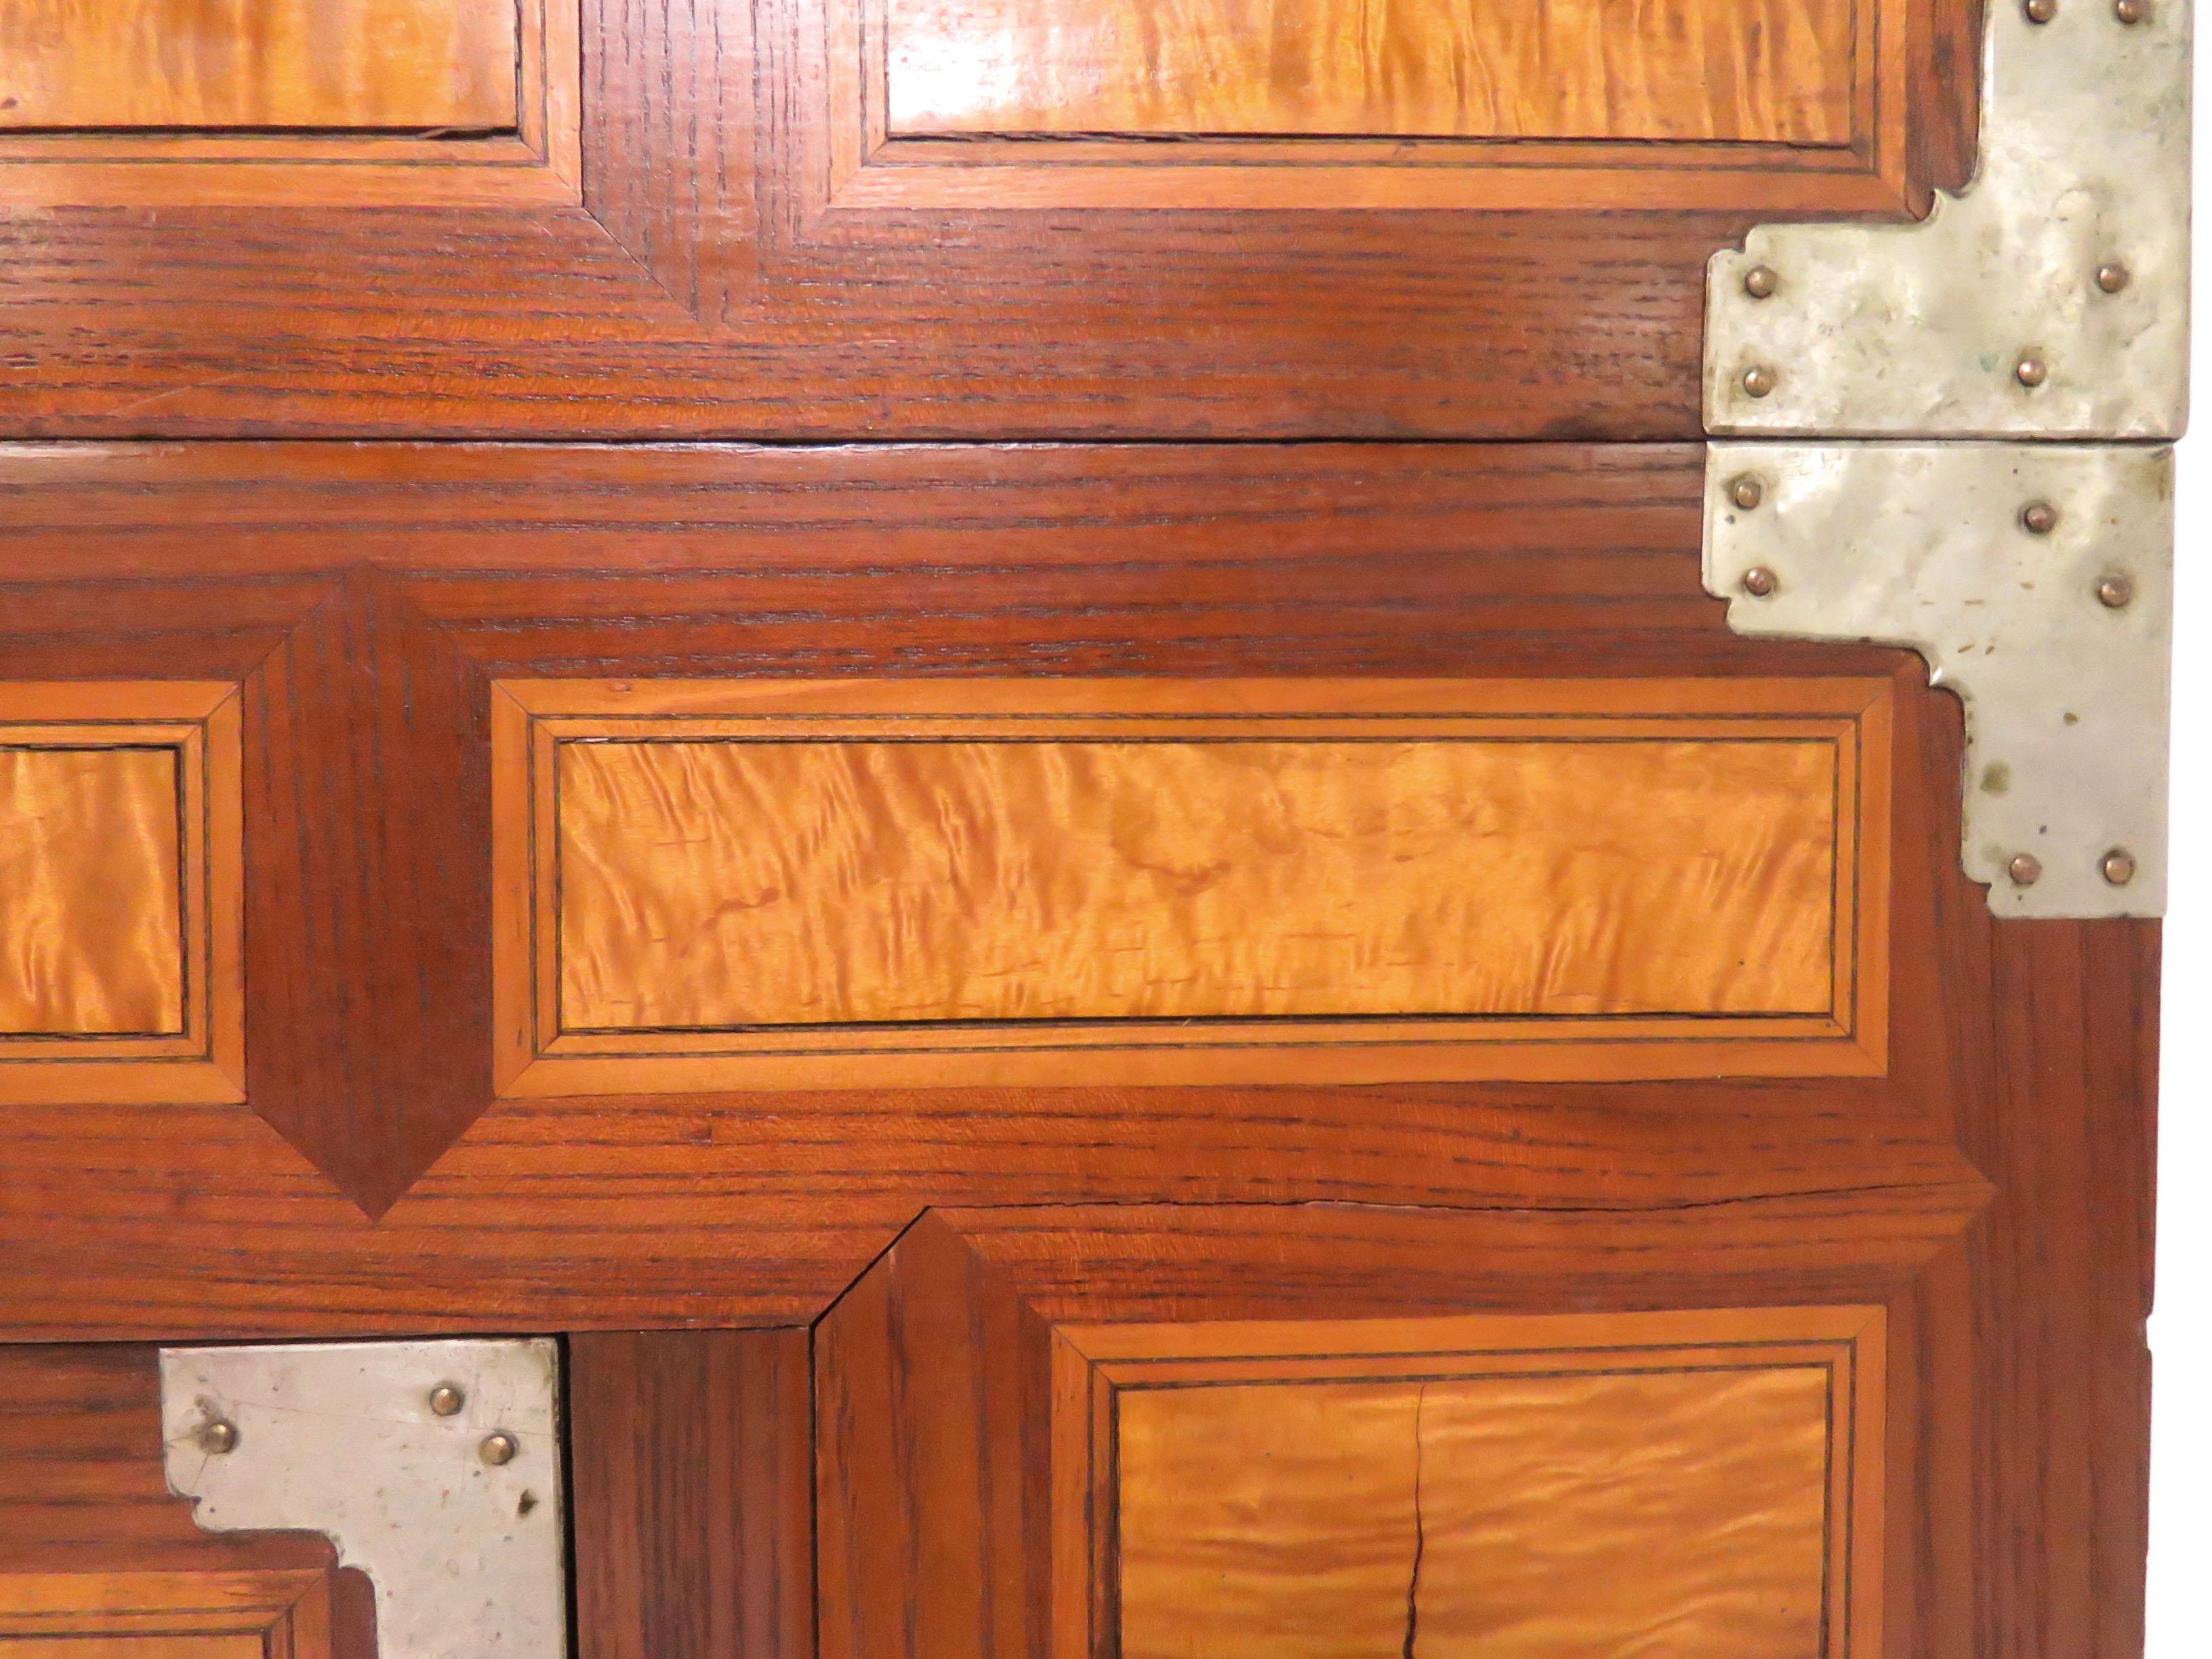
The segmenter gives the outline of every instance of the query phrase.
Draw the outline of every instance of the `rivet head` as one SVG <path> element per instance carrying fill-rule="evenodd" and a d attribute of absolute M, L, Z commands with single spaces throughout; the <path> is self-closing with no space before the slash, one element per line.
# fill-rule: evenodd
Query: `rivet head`
<path fill-rule="evenodd" d="M 234 1450 L 240 1443 L 240 1432 L 235 1425 L 227 1420 L 218 1419 L 207 1421 L 199 1427 L 195 1435 L 196 1443 L 203 1452 L 211 1455 L 224 1455 Z"/>
<path fill-rule="evenodd" d="M 1745 292 L 1754 300 L 1763 300 L 1771 297 L 1779 289 L 1779 276 L 1771 268 L 1761 264 L 1753 266 L 1745 273 L 1742 283 Z"/>
<path fill-rule="evenodd" d="M 2045 536 L 2051 533 L 2058 524 L 2059 516 L 2056 508 L 2047 501 L 2036 501 L 2027 504 L 2020 513 L 2020 524 L 2029 534 Z"/>
<path fill-rule="evenodd" d="M 1741 584 L 1743 591 L 1750 596 L 1761 599 L 1773 595 L 1778 586 L 1778 579 L 1771 570 L 1764 567 L 1753 567 L 1744 573 Z"/>
<path fill-rule="evenodd" d="M 2124 849 L 2116 848 L 2108 852 L 2100 861 L 2100 869 L 2104 880 L 2109 884 L 2117 887 L 2127 885 L 2136 876 L 2137 866 L 2134 856 Z"/>
<path fill-rule="evenodd" d="M 2131 26 L 2138 23 L 2149 17 L 2152 9 L 2150 0 L 2115 0 L 2114 15 L 2122 24 Z"/>
<path fill-rule="evenodd" d="M 2096 592 L 2100 602 L 2107 608 L 2118 610 L 2126 608 L 2136 596 L 2132 580 L 2124 574 L 2106 575 L 2098 584 Z"/>
<path fill-rule="evenodd" d="M 1778 377 L 1771 368 L 1764 365 L 1754 365 L 1744 372 L 1741 380 L 1742 389 L 1753 398 L 1765 398 L 1774 391 L 1778 384 Z"/>
<path fill-rule="evenodd" d="M 465 1395 L 459 1387 L 448 1383 L 442 1383 L 432 1389 L 428 1397 L 428 1403 L 434 1414 L 441 1417 L 451 1417 L 459 1413 L 465 1402 Z"/>
<path fill-rule="evenodd" d="M 2014 370 L 2015 377 L 2021 386 L 2031 388 L 2041 386 L 2048 378 L 2048 365 L 2042 358 L 2030 355 L 2020 357 Z"/>
<path fill-rule="evenodd" d="M 2057 0 L 2023 0 L 2023 12 L 2030 22 L 2039 25 L 2050 23 L 2058 13 Z"/>
<path fill-rule="evenodd" d="M 2095 273 L 2095 282 L 2100 290 L 2107 294 L 2117 294 L 2126 289 L 2131 282 L 2131 273 L 2126 264 L 2115 261 L 2108 261 L 2099 265 Z"/>
<path fill-rule="evenodd" d="M 496 1467 L 510 1463 L 519 1453 L 519 1443 L 512 1435 L 503 1431 L 496 1431 L 484 1437 L 479 1447 L 480 1456 L 486 1464 Z"/>
<path fill-rule="evenodd" d="M 1745 476 L 1735 479 L 1729 488 L 1730 499 L 1738 508 L 1746 511 L 1756 510 L 1764 500 L 1764 487 L 1757 477 Z"/>
<path fill-rule="evenodd" d="M 2043 867 L 2039 860 L 2032 854 L 2024 853 L 2015 855 L 2007 866 L 2007 874 L 2014 885 L 2021 887 L 2032 886 L 2039 879 L 2043 872 Z"/>

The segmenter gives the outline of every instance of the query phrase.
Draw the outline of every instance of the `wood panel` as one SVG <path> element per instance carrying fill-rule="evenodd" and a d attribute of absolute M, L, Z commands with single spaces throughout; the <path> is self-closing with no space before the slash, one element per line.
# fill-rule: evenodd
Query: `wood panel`
<path fill-rule="evenodd" d="M 1176 0 L 1164 6 L 1071 0 L 886 0 L 889 131 L 901 136 L 937 133 L 1377 136 L 1849 144 L 1852 133 L 1856 24 L 1850 0 L 1658 0 L 1626 14 L 1601 0 L 1556 0 L 1538 8 L 1494 0 Z"/>
<path fill-rule="evenodd" d="M 1077 1074 L 1132 1083 L 1429 1077 L 1868 1068 L 1881 1064 L 1889 692 L 1886 683 L 1551 684 L 1433 682 L 940 684 L 933 686 L 501 682 L 494 713 L 501 1032 L 513 1091 L 708 1087 L 858 1079 L 1063 1081 Z"/>
<path fill-rule="evenodd" d="M 811 1400 L 809 1334 L 803 1328 L 771 1330 L 579 1334 L 568 1340 L 565 1415 L 569 1432 L 579 1659 L 809 1659 L 812 1650 Z"/>
<path fill-rule="evenodd" d="M 516 0 L 259 0 L 245 7 L 222 0 L 12 0 L 0 17 L 0 128 L 513 128 L 516 122 Z"/>
<path fill-rule="evenodd" d="M 1376 1654 L 1407 1645 L 1558 1659 L 1613 1651 L 1698 1659 L 1715 1651 L 1786 1659 L 1881 1653 L 1882 1313 L 1876 1309 L 1229 1327 L 1164 1326 L 1061 1331 L 1060 1399 L 1083 1403 L 1059 1443 L 1097 1441 L 1089 1489 L 1057 1524 L 1079 1529 L 1092 1513 L 1116 1517 L 1097 1553 L 1109 1575 L 1115 1650 L 1133 1659 Z"/>
<path fill-rule="evenodd" d="M 0 683 L 0 1101 L 103 1099 L 161 1101 L 234 1100 L 242 1097 L 240 720 L 235 686 L 217 683 Z"/>

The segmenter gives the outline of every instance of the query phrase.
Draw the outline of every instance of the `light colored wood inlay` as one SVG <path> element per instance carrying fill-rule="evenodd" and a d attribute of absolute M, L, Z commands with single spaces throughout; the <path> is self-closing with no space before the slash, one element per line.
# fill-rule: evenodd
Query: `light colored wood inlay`
<path fill-rule="evenodd" d="M 185 985 L 178 753 L 173 748 L 0 749 L 0 1035 L 168 1034 L 182 1032 Z"/>
<path fill-rule="evenodd" d="M 1117 1469 L 1115 1549 L 1092 1553 L 1103 1570 L 1117 1560 L 1120 1651 L 1129 1659 L 1358 1659 L 1403 1652 L 1554 1659 L 1629 1653 L 1651 1659 L 1830 1659 L 1878 1652 L 1881 1345 L 1878 1310 L 1579 1318 L 1574 1330 L 1545 1333 L 1543 1319 L 1388 1322 L 1370 1334 L 1352 1324 L 1306 1331 L 1292 1353 L 1218 1339 L 1204 1357 L 1206 1327 L 1173 1328 L 1154 1358 L 1127 1355 L 1144 1337 L 1109 1339 L 1124 1357 L 1088 1359 L 1111 1401 L 1093 1434 L 1101 1470 Z M 1060 1651 L 1078 1651 L 1087 1596 L 1065 1595 Z M 1065 1426 L 1075 1429 L 1083 1409 L 1064 1383 Z M 1063 1526 L 1077 1522 L 1077 1487 L 1061 1497 Z M 1080 1552 L 1056 1555 L 1063 1572 L 1082 1572 Z M 1498 1352 L 1449 1352 L 1453 1336 Z"/>
<path fill-rule="evenodd" d="M 1850 143 L 1858 31 L 1851 0 L 888 0 L 889 130 L 895 135 L 980 133 L 1375 136 L 1758 142 L 1817 146 Z"/>
<path fill-rule="evenodd" d="M 517 125 L 518 11 L 513 0 L 9 0 L 0 9 L 0 128 L 106 128 L 512 129 Z"/>

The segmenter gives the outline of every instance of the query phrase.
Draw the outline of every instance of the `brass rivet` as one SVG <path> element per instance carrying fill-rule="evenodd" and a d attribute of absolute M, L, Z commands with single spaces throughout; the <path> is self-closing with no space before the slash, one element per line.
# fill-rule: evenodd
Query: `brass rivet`
<path fill-rule="evenodd" d="M 2029 21 L 2039 25 L 2050 23 L 2057 14 L 2058 7 L 2056 0 L 2024 0 L 2023 11 Z"/>
<path fill-rule="evenodd" d="M 211 1419 L 200 1426 L 195 1436 L 196 1443 L 203 1452 L 211 1455 L 223 1455 L 233 1451 L 240 1443 L 240 1433 L 234 1424 L 224 1419 Z"/>
<path fill-rule="evenodd" d="M 2132 26 L 2149 17 L 2152 9 L 2150 0 L 2115 0 L 2114 15 L 2122 24 Z"/>
<path fill-rule="evenodd" d="M 1771 268 L 1761 264 L 1751 267 L 1743 276 L 1743 287 L 1746 293 L 1753 299 L 1763 300 L 1771 297 L 1779 289 L 1778 275 Z"/>
<path fill-rule="evenodd" d="M 2014 885 L 2021 887 L 2032 886 L 2039 879 L 2043 872 L 2040 861 L 2032 854 L 2023 853 L 2013 857 L 2008 866 L 2008 875 Z"/>
<path fill-rule="evenodd" d="M 2100 289 L 2107 294 L 2117 294 L 2127 288 L 2131 281 L 2131 273 L 2126 265 L 2116 261 L 2110 261 L 2099 265 L 2095 273 L 2095 281 Z"/>
<path fill-rule="evenodd" d="M 2033 388 L 2044 384 L 2048 376 L 2048 366 L 2043 359 L 2032 356 L 2024 356 L 2019 361 L 2014 370 L 2016 378 L 2023 386 Z"/>
<path fill-rule="evenodd" d="M 428 1395 L 429 1409 L 439 1417 L 450 1417 L 458 1414 L 465 1405 L 465 1395 L 458 1386 L 448 1383 L 441 1383 L 432 1389 Z"/>
<path fill-rule="evenodd" d="M 2057 509 L 2048 502 L 2039 501 L 2028 503 L 2020 512 L 2020 523 L 2027 532 L 2038 536 L 2048 535 L 2056 528 L 2059 516 Z"/>
<path fill-rule="evenodd" d="M 1761 505 L 1764 496 L 1763 484 L 1757 478 L 1747 476 L 1736 478 L 1730 486 L 1730 498 L 1737 507 L 1745 511 L 1754 510 Z"/>
<path fill-rule="evenodd" d="M 1765 598 L 1774 594 L 1778 585 L 1777 577 L 1771 570 L 1764 567 L 1753 567 L 1745 572 L 1741 579 L 1741 587 L 1746 593 L 1755 598 Z"/>
<path fill-rule="evenodd" d="M 1741 384 L 1747 393 L 1755 398 L 1764 398 L 1773 392 L 1778 383 L 1773 369 L 1763 365 L 1756 365 L 1745 371 Z"/>
<path fill-rule="evenodd" d="M 484 1437 L 479 1449 L 482 1460 L 489 1465 L 500 1466 L 511 1462 L 519 1453 L 519 1443 L 513 1436 L 504 1431 L 496 1431 Z"/>
<path fill-rule="evenodd" d="M 2125 608 L 2131 603 L 2135 592 L 2131 579 L 2123 574 L 2111 574 L 2102 579 L 2095 590 L 2100 602 L 2106 607 L 2116 610 Z"/>
<path fill-rule="evenodd" d="M 2106 883 L 2116 887 L 2127 885 L 2135 877 L 2137 868 L 2134 856 L 2124 848 L 2114 848 L 2107 853 L 2100 862 L 2100 872 Z"/>

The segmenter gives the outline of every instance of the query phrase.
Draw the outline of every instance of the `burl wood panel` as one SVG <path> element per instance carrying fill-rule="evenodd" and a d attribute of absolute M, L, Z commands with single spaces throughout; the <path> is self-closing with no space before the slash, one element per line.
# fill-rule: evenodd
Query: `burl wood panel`
<path fill-rule="evenodd" d="M 0 11 L 0 129 L 512 129 L 517 123 L 517 0 L 10 0 Z"/>
<path fill-rule="evenodd" d="M 236 1100 L 242 1074 L 240 751 L 236 688 L 226 683 L 0 683 L 0 1100 Z"/>
<path fill-rule="evenodd" d="M 983 1077 L 988 1050 L 1024 1047 L 1030 1076 L 1068 1076 L 1066 1049 L 1146 1049 L 1117 1079 L 1177 1081 L 1237 1066 L 1304 1077 L 1318 1064 L 1385 1076 L 1409 1063 L 1439 1075 L 1435 1040 L 1835 1036 L 1852 1030 L 1866 793 L 1860 724 L 1886 689 L 1463 682 L 1005 683 L 930 686 L 504 684 L 494 769 L 507 802 L 496 853 L 510 896 L 503 980 L 535 957 L 539 1053 L 719 1057 L 723 1078 L 744 1048 L 778 1044 L 793 1068 L 935 1047 L 940 1066 Z"/>
<path fill-rule="evenodd" d="M 1542 139 L 1717 140 L 1844 145 L 1851 139 L 1856 25 L 1851 0 L 1653 0 L 1631 7 L 1595 0 L 887 0 L 889 125 L 893 133 L 1391 136 Z"/>
<path fill-rule="evenodd" d="M 185 981 L 179 750 L 173 747 L 0 748 L 0 1036 L 172 1035 L 182 1032 Z"/>

